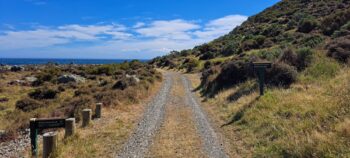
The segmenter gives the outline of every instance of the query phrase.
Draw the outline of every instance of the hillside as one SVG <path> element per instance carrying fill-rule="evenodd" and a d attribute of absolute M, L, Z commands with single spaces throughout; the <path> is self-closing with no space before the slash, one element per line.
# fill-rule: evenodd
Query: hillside
<path fill-rule="evenodd" d="M 206 44 L 201 45 L 189 50 L 175 51 L 165 56 L 156 58 L 150 63 L 159 67 L 189 72 L 198 93 L 202 98 L 202 103 L 206 110 L 216 123 L 222 125 L 221 130 L 229 141 L 232 149 L 244 157 L 349 157 L 350 137 L 350 97 L 349 75 L 350 53 L 350 1 L 346 0 L 319 1 L 313 0 L 284 0 L 252 17 L 228 34 Z M 254 74 L 250 64 L 256 61 L 269 61 L 273 63 L 273 67 L 267 70 L 266 82 L 268 88 L 265 96 L 259 97 Z"/>

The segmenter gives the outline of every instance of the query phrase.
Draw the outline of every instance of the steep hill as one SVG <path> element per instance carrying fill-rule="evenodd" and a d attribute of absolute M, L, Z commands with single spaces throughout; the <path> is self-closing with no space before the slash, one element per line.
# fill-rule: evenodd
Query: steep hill
<path fill-rule="evenodd" d="M 231 145 L 231 149 L 243 157 L 350 157 L 350 46 L 350 0 L 284 0 L 252 17 L 228 34 L 206 44 L 201 45 L 189 50 L 175 51 L 166 56 L 155 58 L 151 63 L 159 67 L 181 70 L 194 73 L 201 72 L 200 76 L 192 75 L 192 80 L 202 98 L 204 107 L 217 124 L 223 125 L 221 129 L 225 137 Z M 250 63 L 255 61 L 269 61 L 273 63 L 273 67 L 267 70 L 266 83 L 268 87 L 264 96 L 259 97 L 257 88 L 256 77 Z"/>
<path fill-rule="evenodd" d="M 347 63 L 350 56 L 350 50 L 349 46 L 350 40 L 350 1 L 346 0 L 284 0 L 256 15 L 249 18 L 248 20 L 228 34 L 217 39 L 209 43 L 201 45 L 189 50 L 184 50 L 179 52 L 175 51 L 166 56 L 155 58 L 151 63 L 161 67 L 166 67 L 178 69 L 184 69 L 188 72 L 203 71 L 202 85 L 208 93 L 227 87 L 246 80 L 252 77 L 251 71 L 246 64 L 253 61 L 266 60 L 274 62 L 275 72 L 269 74 L 269 78 L 280 80 L 279 72 L 284 70 L 290 72 L 287 81 L 270 81 L 272 85 L 283 85 L 287 86 L 294 81 L 293 75 L 305 69 L 310 63 L 315 50 L 323 50 L 330 57 L 332 57 L 343 63 Z M 225 76 L 232 76 L 234 72 L 240 72 L 241 75 L 233 79 L 226 79 Z"/>

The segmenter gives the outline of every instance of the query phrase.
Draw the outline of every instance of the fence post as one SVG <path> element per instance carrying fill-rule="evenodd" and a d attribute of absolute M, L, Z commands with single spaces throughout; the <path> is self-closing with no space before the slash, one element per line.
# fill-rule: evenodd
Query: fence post
<path fill-rule="evenodd" d="M 57 133 L 55 132 L 48 132 L 43 135 L 43 158 L 48 158 L 53 155 L 50 154 L 54 153 L 57 147 Z"/>
<path fill-rule="evenodd" d="M 84 109 L 82 112 L 82 119 L 83 123 L 82 121 L 82 127 L 85 127 L 89 125 L 91 118 L 91 114 L 92 110 L 90 109 Z"/>
<path fill-rule="evenodd" d="M 75 118 L 69 118 L 65 120 L 65 138 L 69 137 L 70 136 L 74 135 L 75 131 Z"/>
<path fill-rule="evenodd" d="M 95 113 L 95 117 L 97 118 L 101 118 L 102 108 L 103 103 L 96 103 Z"/>

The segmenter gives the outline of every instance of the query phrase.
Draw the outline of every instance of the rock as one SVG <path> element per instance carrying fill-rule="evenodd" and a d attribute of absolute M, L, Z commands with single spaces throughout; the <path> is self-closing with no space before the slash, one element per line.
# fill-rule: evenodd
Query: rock
<path fill-rule="evenodd" d="M 70 74 L 66 75 L 63 75 L 61 76 L 57 79 L 58 83 L 70 83 L 68 82 L 81 83 L 79 82 L 84 83 L 86 79 L 85 78 L 78 75 Z"/>
<path fill-rule="evenodd" d="M 29 76 L 31 77 L 25 77 L 25 80 L 31 83 L 32 83 L 38 80 L 39 79 L 33 76 Z"/>
<path fill-rule="evenodd" d="M 130 75 L 126 74 L 126 78 L 133 78 L 136 82 L 137 83 L 141 82 L 139 81 L 141 80 L 137 77 L 135 76 L 137 75 Z"/>
<path fill-rule="evenodd" d="M 12 85 L 23 85 L 24 86 L 28 84 L 23 80 L 13 80 L 15 81 L 11 81 L 7 84 Z"/>

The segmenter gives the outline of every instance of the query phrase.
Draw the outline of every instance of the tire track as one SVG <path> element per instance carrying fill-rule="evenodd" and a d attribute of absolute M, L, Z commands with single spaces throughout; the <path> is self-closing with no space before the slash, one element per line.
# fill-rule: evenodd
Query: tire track
<path fill-rule="evenodd" d="M 206 114 L 204 114 L 196 98 L 192 92 L 190 87 L 192 87 L 190 81 L 184 76 L 182 76 L 182 81 L 184 85 L 185 89 L 186 97 L 185 101 L 192 109 L 192 113 L 193 113 L 197 131 L 202 139 L 203 145 L 204 150 L 205 150 L 210 158 L 228 158 L 229 156 L 225 153 L 224 148 L 217 135 L 212 127 L 209 122 Z"/>
<path fill-rule="evenodd" d="M 173 74 L 169 73 L 165 73 L 165 81 L 161 89 L 151 103 L 148 104 L 148 108 L 144 114 L 142 119 L 139 123 L 135 131 L 126 143 L 123 149 L 116 157 L 123 158 L 139 158 L 144 157 L 144 155 L 147 151 L 157 130 L 159 129 L 164 118 L 165 108 L 170 92 L 173 82 Z"/>

